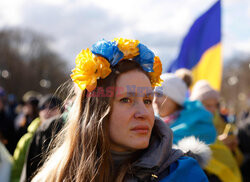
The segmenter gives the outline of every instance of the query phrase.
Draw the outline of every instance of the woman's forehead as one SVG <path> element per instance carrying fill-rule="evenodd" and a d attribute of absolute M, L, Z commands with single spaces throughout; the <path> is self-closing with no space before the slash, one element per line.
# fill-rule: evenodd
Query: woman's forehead
<path fill-rule="evenodd" d="M 136 70 L 132 70 L 132 71 L 127 72 L 120 75 L 117 80 L 116 85 L 117 86 L 123 87 L 127 87 L 127 85 L 131 85 L 143 87 L 151 87 L 151 83 L 149 77 L 144 73 L 140 71 Z"/>
<path fill-rule="evenodd" d="M 151 85 L 151 83 L 147 75 L 141 71 L 133 70 L 134 71 L 130 71 L 119 76 L 116 83 L 116 88 L 120 88 L 115 90 L 119 90 L 119 94 L 127 94 L 132 95 L 130 96 L 141 94 L 146 95 L 150 94 L 149 95 L 153 93 L 153 89 Z"/>

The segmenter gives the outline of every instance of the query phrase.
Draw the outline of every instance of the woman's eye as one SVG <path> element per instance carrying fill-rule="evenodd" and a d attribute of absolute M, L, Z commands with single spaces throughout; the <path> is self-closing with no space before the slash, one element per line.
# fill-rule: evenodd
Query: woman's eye
<path fill-rule="evenodd" d="M 150 99 L 145 99 L 144 102 L 145 104 L 150 105 L 152 104 L 152 100 Z"/>
<path fill-rule="evenodd" d="M 119 102 L 126 103 L 131 103 L 132 102 L 130 98 L 123 98 L 119 100 L 121 101 Z"/>

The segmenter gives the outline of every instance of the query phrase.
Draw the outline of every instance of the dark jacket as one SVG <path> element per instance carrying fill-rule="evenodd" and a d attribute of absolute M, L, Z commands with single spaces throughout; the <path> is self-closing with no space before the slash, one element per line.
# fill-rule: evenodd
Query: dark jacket
<path fill-rule="evenodd" d="M 44 122 L 36 131 L 32 140 L 26 156 L 26 161 L 23 168 L 20 181 L 23 182 L 27 181 L 31 181 L 31 179 L 36 171 L 38 169 L 43 165 L 45 158 L 44 160 L 44 156 L 48 151 L 50 142 L 54 139 L 56 134 L 60 131 L 64 124 L 63 120 L 59 118 L 53 118 L 49 120 Z"/>
<path fill-rule="evenodd" d="M 190 157 L 185 157 L 181 150 L 173 149 L 172 148 L 173 135 L 171 129 L 164 123 L 160 120 L 156 118 L 151 138 L 150 143 L 148 148 L 143 151 L 141 157 L 133 163 L 132 162 L 131 170 L 126 176 L 125 181 L 133 182 L 138 181 L 207 181 L 207 178 L 197 162 L 197 161 Z"/>
<path fill-rule="evenodd" d="M 11 155 L 12 155 L 15 149 L 16 145 L 18 141 L 16 138 L 17 138 L 14 128 L 13 120 L 10 119 L 6 113 L 5 110 L 1 110 L 0 113 L 0 137 L 1 137 L 9 142 L 6 145 L 6 147 Z"/>

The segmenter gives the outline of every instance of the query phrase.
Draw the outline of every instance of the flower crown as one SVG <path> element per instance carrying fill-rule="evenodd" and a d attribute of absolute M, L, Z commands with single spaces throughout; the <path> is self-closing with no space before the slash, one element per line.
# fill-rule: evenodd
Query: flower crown
<path fill-rule="evenodd" d="M 127 59 L 132 59 L 139 63 L 142 68 L 147 72 L 149 72 L 150 80 L 153 87 L 160 86 L 162 81 L 160 78 L 162 71 L 162 65 L 159 57 L 155 56 L 153 52 L 144 45 L 137 40 L 125 39 L 121 38 L 117 38 L 111 41 L 101 40 L 96 43 L 92 46 L 91 51 L 89 49 L 83 50 L 77 55 L 76 60 L 76 66 L 73 70 L 71 76 L 72 80 L 83 90 L 87 89 L 90 92 L 96 88 L 97 84 L 97 79 L 103 79 L 107 77 L 111 72 L 110 68 L 116 65 L 120 61 Z"/>

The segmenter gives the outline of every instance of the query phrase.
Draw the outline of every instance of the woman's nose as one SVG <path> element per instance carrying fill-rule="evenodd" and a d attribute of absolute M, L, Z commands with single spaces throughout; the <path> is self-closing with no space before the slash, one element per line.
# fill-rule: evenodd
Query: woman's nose
<path fill-rule="evenodd" d="M 138 119 L 138 118 L 143 119 L 145 119 L 149 114 L 149 112 L 144 103 L 142 104 L 141 102 L 139 105 L 139 102 L 136 106 L 136 110 L 134 116 L 134 117 Z"/>

